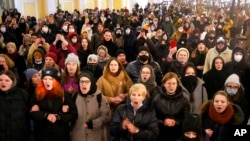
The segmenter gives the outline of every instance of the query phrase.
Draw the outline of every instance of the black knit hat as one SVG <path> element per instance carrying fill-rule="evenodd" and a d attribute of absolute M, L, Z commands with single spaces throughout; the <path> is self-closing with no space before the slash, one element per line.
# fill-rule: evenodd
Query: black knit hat
<path fill-rule="evenodd" d="M 188 131 L 192 131 L 196 132 L 196 133 L 201 135 L 202 134 L 201 130 L 202 131 L 201 119 L 200 119 L 199 115 L 189 113 L 185 115 L 185 118 L 183 122 L 183 130 L 182 128 L 183 133 L 187 132 Z"/>
<path fill-rule="evenodd" d="M 148 51 L 146 52 L 150 53 L 150 51 L 148 47 L 144 46 L 140 46 L 138 50 L 138 54 L 139 53 L 142 51 Z"/>
<path fill-rule="evenodd" d="M 116 57 L 120 55 L 121 54 L 125 54 L 125 51 L 122 49 L 118 49 L 116 52 Z"/>
<path fill-rule="evenodd" d="M 94 76 L 91 72 L 87 71 L 83 71 L 85 72 L 80 73 L 79 77 L 79 81 L 80 83 L 80 79 L 83 77 L 87 77 L 91 82 L 90 91 L 86 94 L 94 94 L 96 92 L 97 88 L 96 81 Z"/>

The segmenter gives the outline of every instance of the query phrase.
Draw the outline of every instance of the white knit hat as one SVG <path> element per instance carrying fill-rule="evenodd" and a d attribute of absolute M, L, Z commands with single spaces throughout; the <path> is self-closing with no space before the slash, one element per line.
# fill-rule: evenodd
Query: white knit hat
<path fill-rule="evenodd" d="M 226 79 L 225 84 L 226 85 L 228 83 L 237 83 L 240 87 L 240 83 L 239 76 L 236 74 L 232 74 Z"/>
<path fill-rule="evenodd" d="M 67 56 L 67 58 L 65 60 L 65 67 L 67 63 L 72 62 L 76 62 L 79 67 L 80 65 L 79 57 L 75 54 L 73 53 L 69 53 Z"/>

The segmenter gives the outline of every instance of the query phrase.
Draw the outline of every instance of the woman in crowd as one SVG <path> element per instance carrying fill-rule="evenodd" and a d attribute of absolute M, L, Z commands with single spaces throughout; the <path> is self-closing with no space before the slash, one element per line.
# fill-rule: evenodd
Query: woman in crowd
<path fill-rule="evenodd" d="M 97 81 L 100 77 L 101 77 L 103 73 L 102 69 L 98 64 L 98 56 L 95 54 L 90 54 L 87 59 L 87 64 L 83 69 L 82 71 L 87 71 L 91 72 L 94 76 Z"/>
<path fill-rule="evenodd" d="M 57 63 L 59 66 L 59 67 L 63 69 L 65 66 L 65 59 L 66 59 L 68 54 L 70 53 L 74 53 L 77 54 L 77 53 L 74 47 L 70 44 L 68 42 L 64 37 L 63 35 L 59 34 L 57 34 L 55 39 L 53 43 L 53 45 L 52 43 L 49 49 L 50 52 L 54 52 L 57 56 Z"/>
<path fill-rule="evenodd" d="M 193 64 L 187 60 L 189 60 L 189 51 L 185 48 L 179 48 L 176 53 L 176 60 L 171 60 L 173 61 L 167 62 L 168 63 L 164 66 L 163 70 L 164 72 L 162 73 L 173 72 L 175 73 L 180 77 L 183 71 L 183 68 L 188 64 Z"/>
<path fill-rule="evenodd" d="M 16 86 L 17 80 L 15 75 L 12 71 L 8 70 L 4 70 L 0 72 L 0 123 L 1 121 L 0 128 L 0 140 L 3 141 L 27 141 L 29 137 L 29 128 L 28 124 L 29 119 L 28 114 L 29 109 L 28 106 L 28 95 L 24 90 L 17 87 Z"/>
<path fill-rule="evenodd" d="M 202 133 L 202 125 L 200 116 L 195 114 L 194 114 L 189 113 L 185 115 L 185 118 L 183 122 L 182 131 L 182 135 L 179 141 L 204 141 L 204 139 Z"/>
<path fill-rule="evenodd" d="M 138 83 L 133 85 L 132 86 L 129 91 L 129 98 L 126 102 L 126 104 L 123 104 L 118 107 L 115 112 L 110 126 L 110 132 L 111 134 L 114 138 L 114 140 L 126 141 L 130 141 L 132 137 L 133 140 L 153 141 L 155 140 L 157 136 L 159 131 L 158 129 L 157 120 L 154 109 L 147 104 L 149 104 L 147 100 L 145 100 L 147 96 L 147 91 L 146 87 L 142 84 Z"/>
<path fill-rule="evenodd" d="M 61 77 L 61 81 L 64 91 L 72 96 L 78 92 L 79 88 L 78 83 L 78 79 L 80 72 L 80 62 L 78 56 L 73 53 L 69 53 L 66 59 L 65 60 L 65 68 L 63 72 L 62 73 Z"/>
<path fill-rule="evenodd" d="M 203 79 L 205 83 L 204 85 L 207 91 L 208 99 L 212 99 L 213 96 L 215 92 L 216 92 L 223 89 L 224 83 L 227 77 L 226 71 L 224 67 L 224 61 L 222 57 L 218 56 L 213 59 L 212 68 L 212 69 L 207 72 L 203 75 Z"/>
<path fill-rule="evenodd" d="M 15 63 L 13 62 L 11 58 L 10 58 L 5 54 L 0 54 L 0 71 L 5 70 L 10 70 L 15 74 L 17 81 L 17 86 L 21 85 L 20 84 L 20 77 L 18 73 L 18 68 L 15 67 Z"/>
<path fill-rule="evenodd" d="M 35 141 L 52 141 L 56 140 L 65 141 L 70 141 L 70 133 L 69 122 L 77 118 L 77 113 L 75 105 L 70 96 L 64 93 L 63 89 L 60 84 L 55 78 L 56 75 L 53 69 L 47 69 L 42 71 L 42 80 L 37 86 L 35 92 L 35 96 L 32 98 L 31 103 L 32 107 L 30 111 L 30 115 L 35 122 Z"/>
<path fill-rule="evenodd" d="M 184 93 L 184 95 L 189 101 L 190 105 L 190 109 L 191 113 L 195 114 L 199 114 L 199 109 L 203 102 L 207 100 L 207 95 L 206 88 L 203 86 L 204 82 L 203 80 L 196 76 L 196 68 L 194 65 L 190 64 L 184 67 L 183 72 L 181 79 L 181 85 L 183 89 Z"/>
<path fill-rule="evenodd" d="M 231 102 L 240 106 L 240 107 L 244 113 L 244 122 L 241 124 L 246 125 L 248 123 L 249 115 L 249 103 L 246 98 L 245 93 L 245 92 L 244 88 L 240 82 L 240 79 L 238 75 L 236 74 L 230 74 L 232 75 L 228 76 L 225 82 L 225 85 L 224 90 L 227 94 L 230 102 Z"/>
<path fill-rule="evenodd" d="M 111 57 L 108 52 L 108 50 L 106 46 L 102 45 L 100 45 L 97 49 L 98 60 L 98 64 L 102 69 L 103 70 L 105 65 Z"/>
<path fill-rule="evenodd" d="M 23 72 L 26 70 L 26 64 L 25 60 L 22 56 L 18 54 L 16 44 L 14 42 L 10 42 L 6 44 L 7 53 L 8 57 L 15 63 L 15 68 L 16 66 L 17 70 L 20 80 L 20 82 L 23 82 L 25 81 L 25 76 Z M 20 86 L 21 88 L 25 88 L 24 87 L 23 83 L 20 83 L 19 87 Z"/>
<path fill-rule="evenodd" d="M 45 56 L 45 62 L 43 67 L 42 70 L 51 69 L 55 69 L 53 70 L 57 72 L 56 75 L 60 83 L 60 78 L 63 71 L 63 69 L 62 69 L 56 64 L 57 60 L 57 57 L 55 53 L 53 52 L 48 52 Z"/>
<path fill-rule="evenodd" d="M 98 79 L 97 84 L 98 87 L 101 91 L 108 101 L 108 102 L 110 105 L 112 113 L 113 113 L 115 108 L 120 104 L 123 102 L 125 102 L 129 89 L 132 85 L 132 81 L 129 77 L 122 65 L 116 58 L 111 58 L 107 63 L 103 72 L 103 75 Z"/>
<path fill-rule="evenodd" d="M 88 39 L 84 38 L 81 40 L 81 44 L 77 51 L 78 56 L 81 63 L 80 66 L 81 70 L 83 70 L 83 69 L 87 64 L 87 59 L 90 54 L 91 54 L 90 43 Z"/>
<path fill-rule="evenodd" d="M 35 89 L 38 84 L 40 83 L 41 79 L 41 75 L 37 70 L 32 68 L 28 68 L 24 73 L 25 73 L 26 79 L 25 86 L 25 90 L 28 92 L 29 96 L 29 101 L 31 97 L 33 97 L 34 92 L 35 94 Z"/>
<path fill-rule="evenodd" d="M 147 90 L 147 96 L 145 97 L 149 98 L 150 104 L 151 102 L 158 93 L 159 95 L 160 88 L 157 84 L 155 78 L 155 74 L 153 69 L 152 66 L 148 65 L 143 65 L 141 68 L 139 77 L 138 82 L 139 83 L 140 83 L 144 84 Z"/>
<path fill-rule="evenodd" d="M 231 140 L 232 133 L 236 132 L 234 131 L 236 130 L 232 127 L 235 127 L 243 122 L 244 118 L 244 114 L 238 105 L 231 103 L 227 95 L 224 91 L 219 91 L 214 94 L 214 95 L 213 99 L 206 102 L 201 106 L 201 112 L 203 128 L 207 137 L 209 137 L 209 141 L 227 141 Z"/>
<path fill-rule="evenodd" d="M 106 141 L 107 139 L 104 135 L 104 128 L 106 124 L 110 121 L 111 117 L 110 112 L 110 108 L 108 103 L 104 96 L 102 95 L 100 90 L 97 88 L 96 81 L 92 73 L 85 71 L 79 75 L 79 91 L 75 98 L 75 101 L 77 109 L 78 117 L 73 126 L 71 138 L 72 141 Z"/>
<path fill-rule="evenodd" d="M 190 112 L 190 105 L 188 101 L 184 96 L 182 87 L 180 85 L 180 81 L 177 75 L 178 74 L 172 73 L 174 72 L 170 72 L 165 74 L 162 80 L 162 86 L 160 91 L 158 95 L 156 95 L 153 101 L 153 105 L 155 109 L 157 118 L 158 120 L 159 131 L 159 135 L 157 141 L 165 141 L 166 139 L 169 141 L 175 141 L 180 138 L 182 129 L 182 122 L 185 116 L 185 114 Z"/>
<path fill-rule="evenodd" d="M 201 40 L 200 42 L 199 40 L 197 47 L 192 51 L 191 56 L 191 62 L 196 66 L 196 70 L 197 74 L 196 75 L 201 78 L 202 78 L 204 64 L 206 55 L 208 51 L 208 49 L 205 44 L 205 42 Z"/>

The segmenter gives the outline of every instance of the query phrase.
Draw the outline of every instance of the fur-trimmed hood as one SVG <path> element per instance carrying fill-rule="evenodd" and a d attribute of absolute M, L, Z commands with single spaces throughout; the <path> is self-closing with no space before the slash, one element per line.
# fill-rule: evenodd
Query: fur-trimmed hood
<path fill-rule="evenodd" d="M 234 125 L 238 125 L 242 123 L 244 120 L 244 114 L 241 108 L 237 105 L 233 103 L 231 103 L 233 107 L 234 112 L 233 116 L 230 120 L 229 122 Z M 202 120 L 204 116 L 208 116 L 209 111 L 210 103 L 214 101 L 210 100 L 207 100 L 209 101 L 205 101 L 202 105 L 200 109 L 200 113 Z"/>

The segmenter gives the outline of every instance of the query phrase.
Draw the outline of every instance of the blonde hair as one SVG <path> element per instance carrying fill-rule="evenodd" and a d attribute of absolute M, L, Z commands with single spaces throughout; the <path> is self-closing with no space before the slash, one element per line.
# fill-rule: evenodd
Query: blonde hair
<path fill-rule="evenodd" d="M 13 62 L 11 58 L 10 59 L 7 55 L 3 54 L 0 54 L 0 57 L 3 57 L 5 59 L 6 63 L 6 65 L 7 65 L 9 69 L 15 67 L 15 63 Z"/>
<path fill-rule="evenodd" d="M 133 85 L 132 85 L 130 89 L 129 90 L 129 96 L 134 92 L 135 92 L 142 94 L 145 98 L 147 95 L 147 90 L 145 86 L 141 83 L 137 83 Z"/>
<path fill-rule="evenodd" d="M 7 42 L 6 48 L 8 48 L 10 46 L 14 47 L 15 51 L 17 49 L 16 46 L 17 45 L 13 42 L 9 42 L 8 44 Z"/>

